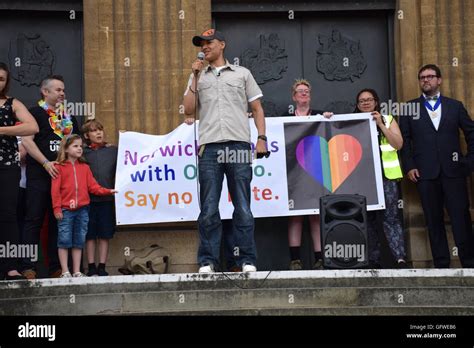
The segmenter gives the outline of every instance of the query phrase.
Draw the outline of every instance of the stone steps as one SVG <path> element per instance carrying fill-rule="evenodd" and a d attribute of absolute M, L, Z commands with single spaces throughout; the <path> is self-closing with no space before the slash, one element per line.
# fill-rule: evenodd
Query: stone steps
<path fill-rule="evenodd" d="M 185 315 L 470 315 L 474 314 L 474 270 L 461 269 L 425 270 L 343 270 L 258 272 L 250 274 L 235 273 L 206 275 L 192 274 L 177 274 L 134 276 L 119 276 L 65 279 L 43 279 L 26 282 L 13 281 L 0 283 L 0 315 L 128 315 L 132 314 L 147 315 L 152 314 Z"/>

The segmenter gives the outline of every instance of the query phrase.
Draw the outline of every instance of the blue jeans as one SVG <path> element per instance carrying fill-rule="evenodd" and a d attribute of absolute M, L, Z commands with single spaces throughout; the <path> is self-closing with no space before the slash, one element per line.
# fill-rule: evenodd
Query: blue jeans
<path fill-rule="evenodd" d="M 62 209 L 63 219 L 58 222 L 58 248 L 62 248 L 64 249 L 75 248 L 81 249 L 84 247 L 86 235 L 87 235 L 89 218 L 89 207 L 86 206 L 73 211 Z"/>
<path fill-rule="evenodd" d="M 223 153 L 250 151 L 250 144 L 245 142 L 226 142 L 206 144 L 204 151 L 199 160 L 199 175 L 201 210 L 198 220 L 200 243 L 198 251 L 198 263 L 202 265 L 211 264 L 218 268 L 222 231 L 222 224 L 219 212 L 219 203 L 224 175 L 226 175 L 229 190 L 234 208 L 232 219 L 232 232 L 235 246 L 239 252 L 236 258 L 237 265 L 250 264 L 256 265 L 256 250 L 254 238 L 254 219 L 250 207 L 250 184 L 252 177 L 251 157 L 245 164 L 241 156 L 236 156 L 236 161 L 223 160 Z"/>

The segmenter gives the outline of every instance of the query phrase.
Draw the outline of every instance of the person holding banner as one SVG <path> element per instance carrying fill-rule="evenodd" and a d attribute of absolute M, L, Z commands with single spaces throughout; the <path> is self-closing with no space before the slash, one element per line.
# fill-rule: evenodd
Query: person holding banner
<path fill-rule="evenodd" d="M 290 116 L 308 116 L 312 115 L 323 114 L 322 111 L 311 109 L 311 84 L 306 79 L 297 79 L 292 86 L 292 98 L 296 105 L 295 111 L 288 114 Z M 290 261 L 289 270 L 302 270 L 303 266 L 300 255 L 301 241 L 303 222 L 304 216 L 290 216 L 288 219 L 288 238 L 290 253 Z M 319 215 L 309 215 L 309 219 L 311 234 L 313 242 L 315 261 L 312 268 L 315 269 L 323 269 L 323 263 L 321 249 L 320 220 Z M 331 116 L 333 113 L 327 113 L 327 116 Z"/>
<path fill-rule="evenodd" d="M 466 184 L 466 177 L 470 175 L 473 167 L 474 149 L 474 123 L 463 105 L 460 101 L 446 97 L 439 92 L 442 81 L 441 71 L 437 65 L 429 64 L 422 67 L 418 73 L 419 86 L 423 94 L 418 98 L 408 102 L 414 112 L 409 115 L 401 115 L 401 127 L 405 145 L 402 151 L 402 157 L 404 168 L 410 180 L 416 184 L 419 193 L 428 231 L 433 259 L 435 268 L 450 268 L 450 254 L 444 221 L 444 205 L 449 215 L 457 250 L 462 266 L 470 268 L 474 267 L 474 239 L 469 208 L 469 199 Z M 461 151 L 459 129 L 462 129 L 467 146 L 467 153 L 464 157 Z"/>
<path fill-rule="evenodd" d="M 403 140 L 399 126 L 392 115 L 380 115 L 380 100 L 376 91 L 372 89 L 367 88 L 359 91 L 356 97 L 356 106 L 355 113 L 366 112 L 370 112 L 377 125 L 379 140 L 379 145 L 381 156 L 383 171 L 383 185 L 385 201 L 385 209 L 382 213 L 384 234 L 387 240 L 392 254 L 396 261 L 398 268 L 407 268 L 405 247 L 404 232 L 398 209 L 399 192 L 398 183 L 403 176 L 398 157 L 397 150 L 401 149 L 403 145 Z M 379 212 L 377 211 L 367 212 L 367 223 L 369 250 L 369 263 L 371 268 L 381 268 L 380 261 L 380 241 L 377 232 L 376 223 Z"/>
<path fill-rule="evenodd" d="M 372 115 L 377 125 L 381 158 L 383 170 L 383 183 L 385 203 L 386 207 L 383 211 L 383 230 L 392 254 L 396 261 L 398 268 L 407 268 L 403 226 L 400 218 L 398 206 L 399 194 L 398 183 L 403 176 L 397 152 L 403 145 L 403 140 L 399 126 L 392 115 L 380 115 L 380 100 L 375 90 L 371 89 L 363 89 L 357 94 L 356 101 L 356 108 L 355 112 L 371 112 Z M 372 255 L 372 263 L 376 265 L 379 264 L 380 254 L 380 244 L 375 226 L 371 226 L 372 238 L 369 237 L 369 243 L 373 245 L 371 248 L 369 244 L 369 251 Z M 373 215 L 379 213 L 368 212 Z M 376 216 L 371 220 L 375 222 Z"/>
<path fill-rule="evenodd" d="M 209 65 L 205 69 L 203 60 L 197 59 L 192 65 L 192 71 L 184 97 L 185 116 L 191 117 L 197 113 L 199 121 L 199 175 L 201 211 L 198 220 L 200 242 L 198 253 L 199 273 L 212 273 L 219 264 L 220 247 L 222 234 L 222 224 L 219 212 L 219 203 L 224 175 L 226 175 L 229 190 L 234 208 L 232 223 L 235 247 L 238 251 L 237 262 L 244 272 L 256 272 L 256 250 L 254 238 L 254 219 L 250 207 L 250 184 L 252 177 L 251 156 L 247 156 L 247 161 L 231 161 L 231 157 L 241 159 L 243 156 L 231 156 L 223 160 L 221 154 L 251 152 L 250 130 L 247 113 L 249 103 L 258 133 L 256 148 L 257 155 L 267 153 L 264 114 L 260 99 L 263 95 L 250 71 L 243 67 L 230 64 L 224 57 L 226 43 L 223 33 L 210 28 L 199 36 L 193 37 L 193 44 L 199 47 Z"/>

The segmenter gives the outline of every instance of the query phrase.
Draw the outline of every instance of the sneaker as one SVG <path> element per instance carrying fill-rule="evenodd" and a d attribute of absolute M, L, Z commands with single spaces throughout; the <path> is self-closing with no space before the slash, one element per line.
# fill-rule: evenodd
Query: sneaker
<path fill-rule="evenodd" d="M 37 273 L 32 269 L 28 269 L 30 270 L 26 270 L 22 272 L 22 275 L 27 279 L 33 280 L 37 278 L 36 277 Z"/>
<path fill-rule="evenodd" d="M 257 270 L 255 266 L 251 264 L 244 264 L 242 267 L 242 272 L 246 273 L 251 272 L 256 272 Z"/>
<path fill-rule="evenodd" d="M 72 276 L 70 272 L 65 272 L 61 274 L 60 277 L 61 278 L 71 278 Z"/>
<path fill-rule="evenodd" d="M 87 274 L 87 276 L 91 277 L 94 276 L 98 276 L 98 271 L 95 265 L 95 263 L 93 266 L 89 267 Z"/>
<path fill-rule="evenodd" d="M 109 275 L 108 272 L 105 271 L 105 268 L 98 268 L 97 275 L 100 276 L 107 276 Z"/>
<path fill-rule="evenodd" d="M 313 266 L 313 270 L 320 270 L 324 269 L 323 265 L 323 261 L 322 259 L 318 259 L 314 264 Z"/>
<path fill-rule="evenodd" d="M 397 268 L 400 269 L 407 269 L 409 268 L 405 260 L 401 259 L 399 260 L 398 260 L 397 264 Z"/>
<path fill-rule="evenodd" d="M 301 260 L 297 259 L 298 260 L 293 260 L 290 262 L 289 269 L 292 270 L 302 270 L 303 268 L 303 266 Z"/>
<path fill-rule="evenodd" d="M 88 277 L 83 273 L 81 272 L 77 272 L 72 275 L 74 277 Z"/>
<path fill-rule="evenodd" d="M 214 273 L 214 269 L 213 265 L 204 265 L 200 267 L 198 273 Z"/>

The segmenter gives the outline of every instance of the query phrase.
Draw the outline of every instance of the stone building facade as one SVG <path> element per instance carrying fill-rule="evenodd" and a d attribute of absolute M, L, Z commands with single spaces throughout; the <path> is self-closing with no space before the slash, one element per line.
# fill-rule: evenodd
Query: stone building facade
<path fill-rule="evenodd" d="M 241 18 L 241 26 L 245 27 L 247 15 L 258 19 L 259 11 L 266 11 L 262 19 L 272 15 L 288 16 L 293 9 L 295 18 L 304 13 L 309 5 L 313 14 L 321 16 L 339 11 L 341 19 L 347 16 L 348 22 L 363 12 L 371 19 L 383 14 L 387 20 L 388 71 L 393 77 L 392 86 L 388 86 L 387 96 L 398 101 L 405 101 L 420 95 L 416 73 L 423 64 L 434 63 L 441 67 L 443 74 L 442 93 L 462 101 L 473 116 L 474 93 L 469 86 L 474 77 L 474 2 L 467 0 L 416 0 L 348 1 L 314 1 L 186 0 L 69 0 L 56 5 L 57 12 L 75 8 L 83 25 L 80 34 L 83 43 L 76 55 L 83 55 L 82 75 L 82 89 L 74 86 L 86 102 L 95 103 L 95 114 L 104 124 L 111 142 L 117 142 L 119 130 L 125 130 L 156 134 L 166 134 L 182 123 L 183 115 L 180 111 L 183 93 L 190 71 L 190 66 L 198 51 L 190 42 L 193 36 L 214 25 L 225 25 L 236 18 Z M 196 271 L 197 231 L 194 223 L 121 226 L 111 244 L 109 266 L 118 267 L 123 263 L 123 252 L 126 247 L 134 248 L 156 243 L 168 247 L 172 254 L 171 272 Z M 415 267 L 431 267 L 431 253 L 420 204 L 414 185 L 403 180 L 403 203 L 409 258 Z M 14 2 L 0 0 L 0 10 L 40 11 L 39 6 L 30 1 Z M 55 66 L 67 70 L 67 60 L 57 59 Z M 4 47 L 8 47 L 7 34 L 0 42 Z M 459 262 L 454 256 L 452 266 L 458 266 Z M 468 183 L 472 199 L 472 179 Z M 2 54 L 0 59 L 8 59 L 6 54 Z M 260 228 L 270 225 L 261 222 Z M 280 234 L 280 241 L 287 237 Z M 449 219 L 445 218 L 449 230 Z M 453 241 L 449 232 L 451 246 Z"/>
<path fill-rule="evenodd" d="M 179 112 L 183 90 L 189 74 L 189 66 L 196 56 L 197 50 L 190 43 L 192 36 L 211 26 L 213 4 L 210 0 L 84 0 L 84 40 L 85 90 L 86 100 L 97 103 L 98 113 L 112 135 L 122 129 L 160 134 L 169 132 L 182 122 L 182 116 Z M 410 100 L 420 94 L 416 77 L 420 65 L 434 63 L 440 66 L 444 75 L 442 93 L 463 101 L 469 111 L 474 105 L 474 95 L 468 85 L 474 76 L 474 23 L 470 20 L 474 15 L 474 2 L 463 0 L 397 0 L 394 15 L 394 42 L 396 86 L 397 101 Z M 119 264 L 121 260 L 120 250 L 127 245 L 145 245 L 152 242 L 157 242 L 170 248 L 173 254 L 172 273 L 196 270 L 195 255 L 198 243 L 197 234 L 194 224 L 171 224 L 126 228 L 112 243 L 112 263 Z M 404 180 L 403 185 L 403 201 L 409 257 L 415 267 L 430 267 L 431 256 L 421 208 L 414 185 Z M 459 265 L 458 261 L 454 259 L 453 266 Z M 453 246 L 452 235 L 449 241 Z"/>

